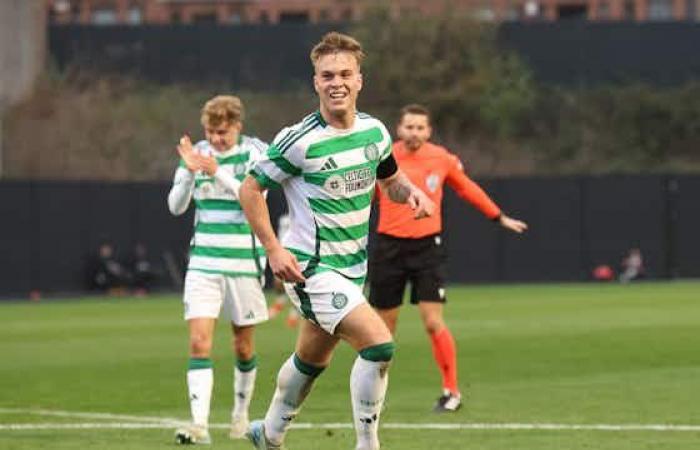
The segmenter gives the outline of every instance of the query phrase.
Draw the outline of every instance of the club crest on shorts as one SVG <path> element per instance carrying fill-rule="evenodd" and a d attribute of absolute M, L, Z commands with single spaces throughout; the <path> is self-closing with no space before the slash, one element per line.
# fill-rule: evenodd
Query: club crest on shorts
<path fill-rule="evenodd" d="M 333 295 L 332 300 L 331 302 L 333 307 L 339 310 L 343 308 L 347 305 L 348 301 L 348 297 L 345 294 L 337 292 L 334 292 Z"/>
<path fill-rule="evenodd" d="M 375 161 L 379 159 L 379 149 L 376 144 L 372 143 L 369 143 L 364 149 L 364 153 L 367 160 L 371 161 Z"/>

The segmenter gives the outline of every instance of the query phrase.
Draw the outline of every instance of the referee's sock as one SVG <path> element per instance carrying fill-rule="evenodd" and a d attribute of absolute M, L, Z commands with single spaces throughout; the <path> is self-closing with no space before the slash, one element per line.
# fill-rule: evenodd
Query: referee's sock
<path fill-rule="evenodd" d="M 441 373 L 443 382 L 443 388 L 454 394 L 459 395 L 459 391 L 457 379 L 457 371 L 456 348 L 454 339 L 448 328 L 444 327 L 439 331 L 430 335 L 434 358 Z"/>

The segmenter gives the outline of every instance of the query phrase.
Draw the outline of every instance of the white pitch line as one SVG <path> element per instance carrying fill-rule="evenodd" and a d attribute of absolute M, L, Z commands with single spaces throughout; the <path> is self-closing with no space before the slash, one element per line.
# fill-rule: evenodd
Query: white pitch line
<path fill-rule="evenodd" d="M 78 412 L 70 411 L 24 408 L 0 408 L 0 414 L 29 414 L 47 416 L 75 418 L 94 419 L 121 420 L 141 422 L 151 422 L 173 424 L 180 424 L 187 423 L 187 420 L 174 418 L 149 416 L 143 416 L 119 414 L 105 413 Z"/>
<path fill-rule="evenodd" d="M 534 431 L 595 431 L 680 432 L 700 432 L 700 425 L 646 424 L 576 424 L 528 423 L 455 423 L 451 424 L 437 423 L 387 423 L 380 426 L 385 429 L 441 430 L 511 430 Z M 163 422 L 159 423 L 136 423 L 132 422 L 118 423 L 108 423 L 76 423 L 0 424 L 0 431 L 45 430 L 103 429 L 171 429 L 173 424 Z M 297 423 L 290 427 L 297 429 L 352 429 L 352 423 Z M 227 429 L 231 424 L 210 424 L 210 428 Z"/>

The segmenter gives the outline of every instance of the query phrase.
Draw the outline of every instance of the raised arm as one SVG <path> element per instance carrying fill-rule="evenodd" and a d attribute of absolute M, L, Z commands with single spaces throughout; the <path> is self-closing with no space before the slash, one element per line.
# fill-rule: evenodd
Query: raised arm
<path fill-rule="evenodd" d="M 266 251 L 270 267 L 274 275 L 287 282 L 301 282 L 305 280 L 298 262 L 294 256 L 281 245 L 274 232 L 271 222 L 268 208 L 264 195 L 264 189 L 255 178 L 249 175 L 244 179 L 239 192 L 239 201 L 251 228 L 260 240 Z"/>
<path fill-rule="evenodd" d="M 195 181 L 194 172 L 198 169 L 198 165 L 193 157 L 194 153 L 189 137 L 183 135 L 177 149 L 184 163 L 184 167 L 178 167 L 175 173 L 173 184 L 168 196 L 168 206 L 171 213 L 176 216 L 181 215 L 187 210 L 193 193 Z"/>

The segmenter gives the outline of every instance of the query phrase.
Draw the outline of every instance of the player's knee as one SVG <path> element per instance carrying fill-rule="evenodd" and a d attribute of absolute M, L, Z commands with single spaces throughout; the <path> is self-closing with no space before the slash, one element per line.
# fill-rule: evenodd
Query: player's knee
<path fill-rule="evenodd" d="M 429 317 L 424 320 L 424 325 L 426 332 L 430 335 L 440 332 L 445 326 L 444 321 L 439 317 Z"/>
<path fill-rule="evenodd" d="M 376 345 L 364 348 L 365 349 L 360 350 L 359 355 L 364 359 L 369 361 L 380 362 L 389 362 L 392 360 L 395 350 L 395 346 L 394 342 L 388 342 Z"/>
<path fill-rule="evenodd" d="M 210 354 L 212 346 L 212 338 L 205 333 L 196 333 L 190 336 L 190 352 L 192 356 L 199 357 L 208 357 Z"/>
<path fill-rule="evenodd" d="M 247 339 L 242 339 L 234 339 L 233 348 L 234 346 L 234 351 L 238 359 L 244 360 L 248 360 L 252 358 L 254 352 L 253 345 L 251 341 Z"/>

